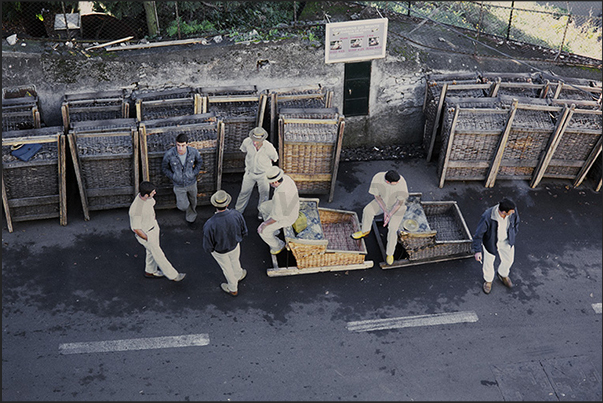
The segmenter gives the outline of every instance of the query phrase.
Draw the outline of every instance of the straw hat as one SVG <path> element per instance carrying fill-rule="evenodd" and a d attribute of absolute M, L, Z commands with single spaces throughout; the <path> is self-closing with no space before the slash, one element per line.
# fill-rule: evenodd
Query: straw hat
<path fill-rule="evenodd" d="M 223 208 L 227 207 L 230 203 L 232 199 L 232 198 L 226 191 L 222 190 L 218 190 L 217 192 L 212 195 L 210 201 L 212 205 L 218 208 Z"/>
<path fill-rule="evenodd" d="M 249 136 L 252 140 L 257 141 L 261 141 L 265 140 L 268 136 L 268 134 L 266 130 L 261 127 L 256 127 L 249 132 Z"/>
<path fill-rule="evenodd" d="M 272 166 L 267 170 L 266 175 L 267 178 L 270 183 L 278 181 L 284 176 L 284 171 L 280 168 L 277 166 Z"/>

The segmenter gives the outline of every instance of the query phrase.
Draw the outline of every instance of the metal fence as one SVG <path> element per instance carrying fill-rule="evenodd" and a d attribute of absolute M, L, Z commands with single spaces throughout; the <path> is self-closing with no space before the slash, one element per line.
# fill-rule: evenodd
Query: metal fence
<path fill-rule="evenodd" d="M 602 60 L 602 17 L 575 15 L 550 6 L 539 6 L 534 2 L 509 2 L 512 6 L 504 6 L 490 2 L 454 1 L 423 2 L 415 1 L 397 2 L 381 1 L 379 2 L 357 2 L 386 10 L 394 14 L 416 17 L 432 22 L 460 28 L 469 33 L 478 41 L 486 36 L 498 38 L 503 41 L 509 41 L 549 49 L 553 59 L 558 59 L 562 52 L 579 55 L 598 60 Z"/>
<path fill-rule="evenodd" d="M 42 2 L 2 2 L 3 33 L 5 37 L 14 32 L 21 38 L 78 39 L 92 41 L 115 40 L 132 37 L 131 41 L 165 41 L 227 34 L 231 38 L 264 40 L 281 38 L 289 36 L 304 2 L 293 1 L 277 2 L 226 2 L 158 1 L 88 2 L 66 1 Z M 598 60 L 602 60 L 602 20 L 600 16 L 575 15 L 551 6 L 540 6 L 535 2 L 508 2 L 512 6 L 504 6 L 497 2 L 451 1 L 350 1 L 341 3 L 373 9 L 393 17 L 405 18 L 412 23 L 406 37 L 422 45 L 450 50 L 440 42 L 449 42 L 451 38 L 429 37 L 422 24 L 437 24 L 458 28 L 469 34 L 476 44 L 474 54 L 488 53 L 479 44 L 495 44 L 492 40 L 519 45 L 526 44 L 544 49 L 539 59 L 552 60 L 563 59 L 563 54 L 575 54 Z M 320 40 L 323 26 L 328 20 L 329 4 L 338 2 L 324 2 L 321 6 L 325 11 L 324 20 L 304 25 L 307 37 Z M 234 15 L 245 14 L 254 28 L 240 26 L 237 31 Z M 107 12 L 85 12 L 79 8 L 83 3 L 94 4 L 97 9 Z"/>

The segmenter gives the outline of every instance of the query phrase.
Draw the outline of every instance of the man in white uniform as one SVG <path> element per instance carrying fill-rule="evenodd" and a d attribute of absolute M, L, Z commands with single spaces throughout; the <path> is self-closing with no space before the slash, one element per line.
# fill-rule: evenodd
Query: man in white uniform
<path fill-rule="evenodd" d="M 260 213 L 264 220 L 259 226 L 257 231 L 264 242 L 270 246 L 270 253 L 275 255 L 281 252 L 285 246 L 285 242 L 277 238 L 276 235 L 281 228 L 292 225 L 297 219 L 299 215 L 300 201 L 297 187 L 294 181 L 287 175 L 285 175 L 283 170 L 277 166 L 272 166 L 267 171 L 266 176 L 269 183 L 275 190 L 272 199 L 264 202 L 259 207 Z"/>
<path fill-rule="evenodd" d="M 156 193 L 156 188 L 151 182 L 142 181 L 139 188 L 139 193 L 135 198 L 129 209 L 130 226 L 138 242 L 143 245 L 146 251 L 145 270 L 145 277 L 152 278 L 166 277 L 171 280 L 176 281 L 180 281 L 185 277 L 186 273 L 179 273 L 167 259 L 160 246 L 160 229 L 155 214 L 154 206 L 156 202 L 153 197 Z"/>
<path fill-rule="evenodd" d="M 258 207 L 258 212 L 261 204 L 269 199 L 270 186 L 266 178 L 266 173 L 267 169 L 273 166 L 273 162 L 278 161 L 278 153 L 272 144 L 266 140 L 268 133 L 262 127 L 256 127 L 250 131 L 249 137 L 245 138 L 240 146 L 240 150 L 246 154 L 245 159 L 245 171 L 240 192 L 234 209 L 243 214 L 248 203 L 254 187 L 257 184 L 259 194 Z M 258 218 L 262 219 L 261 215 L 258 214 Z"/>
<path fill-rule="evenodd" d="M 397 172 L 393 170 L 386 171 L 375 174 L 370 184 L 369 193 L 374 196 L 374 200 L 367 204 L 363 210 L 362 217 L 362 226 L 361 231 L 356 232 L 351 235 L 353 239 L 360 239 L 369 234 L 374 217 L 379 214 L 384 214 L 383 227 L 388 226 L 386 253 L 386 264 L 391 265 L 394 261 L 394 253 L 398 240 L 398 231 L 406 210 L 406 201 L 409 195 L 407 184 L 404 178 Z"/>

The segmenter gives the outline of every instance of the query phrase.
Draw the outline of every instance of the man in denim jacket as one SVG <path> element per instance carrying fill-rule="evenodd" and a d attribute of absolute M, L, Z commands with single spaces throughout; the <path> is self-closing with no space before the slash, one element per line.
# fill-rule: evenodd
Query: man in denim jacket
<path fill-rule="evenodd" d="M 486 294 L 490 293 L 495 273 L 494 262 L 497 254 L 501 261 L 497 271 L 497 275 L 499 279 L 506 287 L 511 288 L 513 284 L 509 276 L 510 269 L 514 260 L 514 247 L 519 225 L 519 218 L 514 201 L 504 198 L 496 205 L 487 209 L 482 215 L 479 222 L 473 238 L 472 248 L 476 260 L 482 263 L 483 277 L 485 281 L 483 285 L 483 290 Z"/>
<path fill-rule="evenodd" d="M 202 166 L 203 161 L 197 149 L 187 145 L 188 138 L 186 133 L 180 133 L 176 139 L 176 146 L 168 150 L 164 155 L 162 163 L 162 172 L 172 181 L 178 209 L 186 212 L 185 219 L 190 227 L 194 229 L 197 212 L 196 213 L 198 187 L 197 186 L 197 176 Z"/>

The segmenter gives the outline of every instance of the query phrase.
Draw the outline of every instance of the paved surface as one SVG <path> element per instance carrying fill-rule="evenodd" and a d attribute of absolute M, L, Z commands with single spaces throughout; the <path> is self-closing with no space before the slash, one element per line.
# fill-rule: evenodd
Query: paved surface
<path fill-rule="evenodd" d="M 181 283 L 143 278 L 144 252 L 128 228 L 127 209 L 91 212 L 91 221 L 84 221 L 77 197 L 70 200 L 68 226 L 59 226 L 58 219 L 16 223 L 13 234 L 3 228 L 2 289 L 3 293 L 2 400 L 554 400 L 601 400 L 602 207 L 600 193 L 595 192 L 589 179 L 575 190 L 569 181 L 544 181 L 535 189 L 530 189 L 527 181 L 499 181 L 489 190 L 479 182 L 449 182 L 439 189 L 435 163 L 416 159 L 341 163 L 333 203 L 320 196 L 320 206 L 356 211 L 359 215 L 368 198 L 368 183 L 375 172 L 396 168 L 406 179 L 412 192 L 422 192 L 424 200 L 456 200 L 472 232 L 482 211 L 507 195 L 517 202 L 521 223 L 516 261 L 511 274 L 516 286 L 509 291 L 496 281 L 490 296 L 482 293 L 480 267 L 472 258 L 386 270 L 380 269 L 381 254 L 374 236 L 367 237 L 368 258 L 376 263 L 371 269 L 268 278 L 269 252 L 253 229 L 259 224 L 250 207 L 245 215 L 251 232 L 242 245 L 242 263 L 249 273 L 235 299 L 219 289 L 223 276 L 215 261 L 201 249 L 201 229 L 189 230 L 178 210 L 158 210 L 163 247 L 170 261 L 188 276 Z M 208 341 L 205 345 L 124 351 L 113 351 L 111 341 L 148 344 L 151 338 L 189 335 Z M 352 323 L 375 319 L 392 320 L 417 326 L 360 332 L 349 330 Z M 225 176 L 222 186 L 237 199 L 241 175 L 233 174 Z M 92 343 L 103 352 L 63 353 L 70 343 Z M 441 314 L 456 314 L 473 320 L 444 324 L 435 322 Z M 207 206 L 199 208 L 200 225 L 214 212 Z M 425 315 L 427 323 L 416 323 L 414 317 Z"/>

